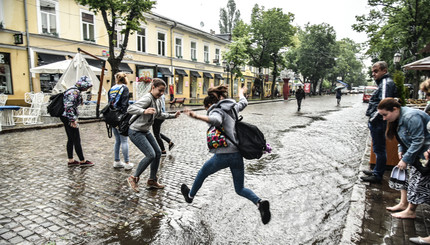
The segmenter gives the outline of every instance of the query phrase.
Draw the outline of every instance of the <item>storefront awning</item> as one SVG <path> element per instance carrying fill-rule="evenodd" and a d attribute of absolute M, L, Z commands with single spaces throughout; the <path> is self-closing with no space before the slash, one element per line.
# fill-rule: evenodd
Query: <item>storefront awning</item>
<path fill-rule="evenodd" d="M 63 55 L 56 55 L 52 54 L 38 53 L 38 66 L 45 65 L 56 62 L 66 60 L 65 56 Z"/>
<path fill-rule="evenodd" d="M 89 65 L 102 69 L 102 60 L 89 59 L 87 58 L 86 60 Z M 107 64 L 107 61 L 106 62 Z"/>
<path fill-rule="evenodd" d="M 224 80 L 224 78 L 219 74 L 215 74 L 215 78 L 220 80 Z"/>
<path fill-rule="evenodd" d="M 180 69 L 175 69 L 175 74 L 178 75 L 184 76 L 188 76 L 188 75 L 184 70 Z"/>
<path fill-rule="evenodd" d="M 190 75 L 194 77 L 201 78 L 201 75 L 196 71 L 190 71 Z"/>
<path fill-rule="evenodd" d="M 209 73 L 203 72 L 203 76 L 210 79 L 213 79 L 212 75 Z"/>
<path fill-rule="evenodd" d="M 121 72 L 133 74 L 133 71 L 127 63 L 120 63 L 119 68 L 119 69 Z"/>
<path fill-rule="evenodd" d="M 162 74 L 164 76 L 173 76 L 173 75 L 170 70 L 169 68 L 159 67 L 158 68 L 158 72 Z"/>

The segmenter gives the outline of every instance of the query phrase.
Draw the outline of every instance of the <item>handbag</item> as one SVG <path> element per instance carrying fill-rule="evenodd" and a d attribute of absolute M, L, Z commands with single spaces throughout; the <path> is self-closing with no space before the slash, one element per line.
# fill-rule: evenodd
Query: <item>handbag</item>
<path fill-rule="evenodd" d="M 418 159 L 411 164 L 411 165 L 417 169 L 421 174 L 423 176 L 425 176 L 430 175 L 430 160 L 428 161 L 424 159 Z"/>
<path fill-rule="evenodd" d="M 222 131 L 220 130 L 216 127 L 211 126 L 207 131 L 207 144 L 209 149 L 216 149 L 219 147 L 227 147 L 227 142 L 225 137 L 223 133 L 222 134 L 223 128 L 222 129 L 221 127 Z"/>
<path fill-rule="evenodd" d="M 396 190 L 406 189 L 407 185 L 407 170 L 405 169 L 399 169 L 396 165 L 392 170 L 389 182 L 389 187 Z"/>

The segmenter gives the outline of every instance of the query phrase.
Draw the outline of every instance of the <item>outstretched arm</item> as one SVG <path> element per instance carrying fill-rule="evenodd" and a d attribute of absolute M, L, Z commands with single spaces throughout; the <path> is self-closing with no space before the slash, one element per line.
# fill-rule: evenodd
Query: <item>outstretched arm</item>
<path fill-rule="evenodd" d="M 204 121 L 205 122 L 209 123 L 209 117 L 204 115 L 199 115 L 197 114 L 193 111 L 187 108 L 185 108 L 183 112 L 187 115 L 193 118 Z"/>

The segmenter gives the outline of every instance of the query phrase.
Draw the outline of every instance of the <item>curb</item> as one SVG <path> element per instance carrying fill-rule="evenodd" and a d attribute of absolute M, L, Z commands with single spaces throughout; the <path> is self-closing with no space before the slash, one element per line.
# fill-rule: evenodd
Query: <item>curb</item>
<path fill-rule="evenodd" d="M 351 194 L 350 205 L 347 215 L 344 227 L 340 244 L 357 244 L 361 238 L 360 234 L 362 230 L 363 219 L 365 211 L 365 202 L 366 184 L 363 184 L 358 178 L 355 183 Z M 370 158 L 371 146 L 371 142 L 370 131 L 366 141 L 366 148 L 361 159 L 361 163 L 358 176 L 361 172 L 361 171 L 366 169 L 367 171 L 368 167 Z"/>
<path fill-rule="evenodd" d="M 0 130 L 0 135 L 10 133 L 17 132 L 21 132 L 30 130 L 34 130 L 51 128 L 62 127 L 63 123 L 59 122 L 61 123 L 53 123 L 30 125 L 21 125 L 8 128 L 3 128 L 1 132 Z M 248 101 L 248 104 L 259 104 L 263 103 L 280 102 L 285 100 L 283 99 L 275 99 L 273 100 L 268 100 Z M 80 119 L 79 123 L 82 124 L 97 122 L 99 122 L 103 120 L 100 118 L 93 118 L 91 119 Z M 204 110 L 204 106 L 196 106 L 195 108 L 189 107 L 192 110 L 197 111 Z M 177 110 L 169 110 L 166 112 L 173 113 Z M 180 108 L 183 109 L 183 107 Z M 292 99 L 287 99 L 290 100 Z"/>

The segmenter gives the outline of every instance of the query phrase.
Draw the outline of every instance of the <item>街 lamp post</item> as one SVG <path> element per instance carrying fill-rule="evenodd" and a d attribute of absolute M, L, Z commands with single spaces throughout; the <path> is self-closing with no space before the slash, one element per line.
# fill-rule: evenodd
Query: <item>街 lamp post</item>
<path fill-rule="evenodd" d="M 401 55 L 401 54 L 397 52 L 398 53 L 395 53 L 393 60 L 395 66 L 395 70 L 400 70 L 399 63 L 400 65 Z"/>
<path fill-rule="evenodd" d="M 224 70 L 224 72 L 227 72 L 227 82 L 228 86 L 230 86 L 231 93 L 230 95 L 232 99 L 234 96 L 233 91 L 234 93 L 233 82 L 234 84 L 232 77 L 232 70 L 234 66 L 234 62 L 232 61 L 228 63 L 228 62 L 224 60 L 222 64 L 223 64 Z M 231 80 L 231 85 L 230 83 Z M 230 76 L 230 80 L 229 78 Z"/>

